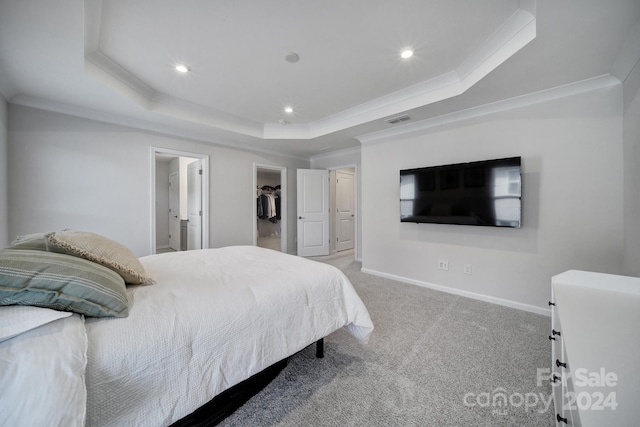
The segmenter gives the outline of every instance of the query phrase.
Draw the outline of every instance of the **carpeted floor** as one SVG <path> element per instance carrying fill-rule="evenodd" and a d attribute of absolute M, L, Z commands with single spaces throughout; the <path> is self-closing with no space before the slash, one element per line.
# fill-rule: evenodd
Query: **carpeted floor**
<path fill-rule="evenodd" d="M 325 338 L 325 359 L 315 359 L 315 346 L 311 346 L 291 358 L 288 365 L 273 382 L 220 425 L 225 426 L 527 426 L 554 426 L 554 412 L 549 381 L 537 382 L 537 369 L 548 369 L 550 365 L 549 318 L 542 316 L 364 274 L 351 253 L 321 259 L 344 271 L 367 306 L 376 328 L 368 344 L 364 346 L 342 329 Z"/>

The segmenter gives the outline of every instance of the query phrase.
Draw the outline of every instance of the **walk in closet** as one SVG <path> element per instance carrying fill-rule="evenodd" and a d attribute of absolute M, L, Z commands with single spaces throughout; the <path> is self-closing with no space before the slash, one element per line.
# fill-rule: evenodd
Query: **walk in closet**
<path fill-rule="evenodd" d="M 281 172 L 277 170 L 263 169 L 257 169 L 256 174 L 256 208 L 257 246 L 281 251 L 282 223 L 282 193 Z"/>

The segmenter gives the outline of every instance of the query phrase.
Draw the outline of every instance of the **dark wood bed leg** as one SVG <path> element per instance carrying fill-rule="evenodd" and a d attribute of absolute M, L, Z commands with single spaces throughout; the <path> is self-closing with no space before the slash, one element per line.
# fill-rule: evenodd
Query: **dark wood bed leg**
<path fill-rule="evenodd" d="M 322 338 L 316 342 L 316 357 L 319 358 L 323 358 L 324 356 L 324 339 Z"/>

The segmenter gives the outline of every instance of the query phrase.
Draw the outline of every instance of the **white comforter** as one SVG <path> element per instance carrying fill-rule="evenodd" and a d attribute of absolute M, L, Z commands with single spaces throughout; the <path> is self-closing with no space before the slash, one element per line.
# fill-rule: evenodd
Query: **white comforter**
<path fill-rule="evenodd" d="M 140 259 L 145 268 L 157 281 L 155 285 L 130 287 L 131 308 L 129 317 L 122 319 L 86 319 L 89 347 L 86 373 L 88 426 L 161 426 L 179 420 L 221 392 L 282 359 L 293 354 L 343 326 L 357 338 L 366 341 L 373 328 L 368 312 L 348 280 L 341 271 L 329 265 L 252 246 L 237 246 L 150 256 Z"/>
<path fill-rule="evenodd" d="M 328 265 L 256 247 L 229 247 L 151 256 L 140 259 L 149 273 L 156 278 L 157 285 L 129 287 L 130 317 L 94 319 L 37 307 L 0 307 L 0 425 L 23 426 L 166 426 L 190 413 L 219 393 L 343 326 L 357 338 L 366 342 L 373 328 L 367 310 L 343 272 Z"/>

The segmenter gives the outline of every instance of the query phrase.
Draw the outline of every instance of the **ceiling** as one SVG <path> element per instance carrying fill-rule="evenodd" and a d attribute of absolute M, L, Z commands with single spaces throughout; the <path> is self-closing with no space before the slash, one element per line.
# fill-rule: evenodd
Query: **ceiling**
<path fill-rule="evenodd" d="M 301 157 L 358 146 L 357 136 L 612 73 L 621 50 L 639 24 L 640 4 L 639 0 L 428 0 L 326 0 L 321 2 L 304 0 L 193 0 L 178 2 L 174 0 L 0 0 L 0 92 L 9 102 L 167 133 L 175 136 Z M 412 120 L 392 125 L 384 120 L 407 113 Z M 409 59 L 400 58 L 400 51 L 410 46 L 416 53 Z M 177 63 L 188 64 L 192 71 L 181 74 L 174 69 Z M 299 55 L 297 63 L 286 60 L 291 53 Z M 283 111 L 289 105 L 293 113 Z"/>

